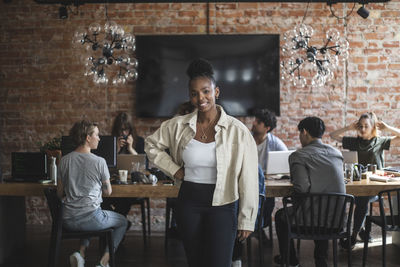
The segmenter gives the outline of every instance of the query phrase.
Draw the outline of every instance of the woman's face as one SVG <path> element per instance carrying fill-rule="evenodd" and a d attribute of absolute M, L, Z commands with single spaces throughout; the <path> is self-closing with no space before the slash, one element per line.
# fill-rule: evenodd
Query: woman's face
<path fill-rule="evenodd" d="M 199 112 L 206 112 L 216 107 L 215 100 L 219 95 L 219 88 L 214 86 L 214 85 L 210 79 L 206 77 L 198 77 L 190 82 L 189 91 L 190 100 L 193 106 L 197 108 Z"/>
<path fill-rule="evenodd" d="M 89 145 L 90 149 L 97 149 L 99 141 L 100 141 L 99 132 L 99 131 L 98 127 L 95 127 L 93 132 L 92 134 L 87 136 L 87 141 Z"/>
<path fill-rule="evenodd" d="M 373 137 L 373 129 L 374 129 L 369 118 L 364 118 L 360 120 L 358 124 L 358 130 L 359 136 L 363 139 L 369 140 L 370 139 Z"/>

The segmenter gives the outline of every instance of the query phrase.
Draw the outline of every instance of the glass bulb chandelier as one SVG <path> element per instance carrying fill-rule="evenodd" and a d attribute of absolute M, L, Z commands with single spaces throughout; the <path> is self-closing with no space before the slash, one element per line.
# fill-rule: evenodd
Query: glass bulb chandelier
<path fill-rule="evenodd" d="M 299 24 L 292 30 L 287 31 L 283 36 L 284 43 L 282 47 L 282 52 L 284 59 L 281 63 L 281 76 L 282 80 L 291 82 L 294 86 L 303 87 L 310 85 L 319 87 L 324 86 L 326 82 L 334 79 L 334 72 L 337 68 L 340 60 L 344 61 L 348 58 L 349 52 L 348 53 L 349 43 L 345 38 L 341 37 L 339 31 L 335 29 L 329 29 L 326 33 L 326 39 L 323 45 L 319 47 L 312 45 L 310 41 L 313 34 L 313 29 L 310 25 Z"/>
<path fill-rule="evenodd" d="M 82 58 L 85 65 L 84 76 L 93 76 L 93 81 L 97 84 L 108 84 L 110 76 L 112 78 L 112 84 L 117 85 L 125 84 L 129 80 L 136 80 L 138 75 L 137 71 L 138 61 L 132 55 L 136 48 L 134 35 L 125 32 L 123 28 L 113 21 L 107 21 L 103 28 L 97 23 L 91 23 L 87 29 L 79 29 L 74 33 L 73 43 L 82 45 L 86 48 L 87 54 Z"/>

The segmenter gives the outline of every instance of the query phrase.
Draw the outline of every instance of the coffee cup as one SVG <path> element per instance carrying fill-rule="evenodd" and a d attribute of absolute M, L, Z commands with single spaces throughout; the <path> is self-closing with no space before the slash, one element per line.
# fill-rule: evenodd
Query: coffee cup
<path fill-rule="evenodd" d="M 123 183 L 127 183 L 128 170 L 119 170 L 119 180 Z"/>

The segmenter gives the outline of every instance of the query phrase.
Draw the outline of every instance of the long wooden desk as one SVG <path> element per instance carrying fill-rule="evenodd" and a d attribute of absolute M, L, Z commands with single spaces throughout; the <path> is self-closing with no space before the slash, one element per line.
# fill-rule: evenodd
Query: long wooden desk
<path fill-rule="evenodd" d="M 179 186 L 161 185 L 154 186 L 145 184 L 139 184 L 137 185 L 112 185 L 113 191 L 111 197 L 139 197 L 162 198 L 172 198 L 178 196 Z M 372 196 L 383 190 L 395 188 L 400 188 L 400 182 L 388 182 L 388 183 L 366 180 L 362 180 L 346 184 L 346 193 L 358 196 Z M 44 188 L 49 187 L 54 187 L 54 185 L 47 185 L 32 183 L 0 183 L 0 196 L 42 196 Z M 290 195 L 293 191 L 293 186 L 289 180 L 282 180 L 266 179 L 266 195 L 269 197 L 280 197 Z"/>
<path fill-rule="evenodd" d="M 360 181 L 356 181 L 346 184 L 346 193 L 356 196 L 372 196 L 377 195 L 380 191 L 389 189 L 400 188 L 400 182 L 387 182 L 387 183 L 375 181 L 370 181 L 365 179 Z M 266 186 L 266 197 L 281 197 L 290 195 L 293 191 L 293 186 L 289 180 L 281 180 L 267 179 L 265 184 Z"/>
<path fill-rule="evenodd" d="M 128 185 L 112 185 L 112 189 L 113 191 L 110 197 L 141 197 L 158 198 L 162 198 L 177 197 L 179 191 L 179 187 L 175 186 L 168 185 L 164 185 L 160 184 L 156 186 L 153 186 L 149 184 L 132 184 Z M 55 185 L 50 184 L 28 183 L 0 183 L 0 196 L 44 196 L 44 189 L 48 187 L 55 187 Z"/>

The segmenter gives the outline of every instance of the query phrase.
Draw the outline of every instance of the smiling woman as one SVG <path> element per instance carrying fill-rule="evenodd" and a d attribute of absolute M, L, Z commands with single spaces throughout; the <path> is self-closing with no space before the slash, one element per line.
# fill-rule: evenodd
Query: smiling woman
<path fill-rule="evenodd" d="M 189 95 L 191 104 L 196 108 L 194 112 L 165 121 L 157 131 L 146 139 L 145 150 L 150 161 L 172 177 L 182 182 L 179 193 L 176 212 L 178 230 L 182 236 L 188 262 L 190 267 L 208 266 L 213 267 L 230 267 L 234 242 L 236 237 L 240 240 L 245 240 L 254 229 L 258 205 L 258 181 L 257 150 L 255 142 L 248 128 L 236 119 L 226 114 L 223 108 L 215 103 L 221 90 L 216 85 L 213 68 L 210 63 L 203 59 L 197 59 L 190 64 L 187 70 L 189 78 Z"/>

